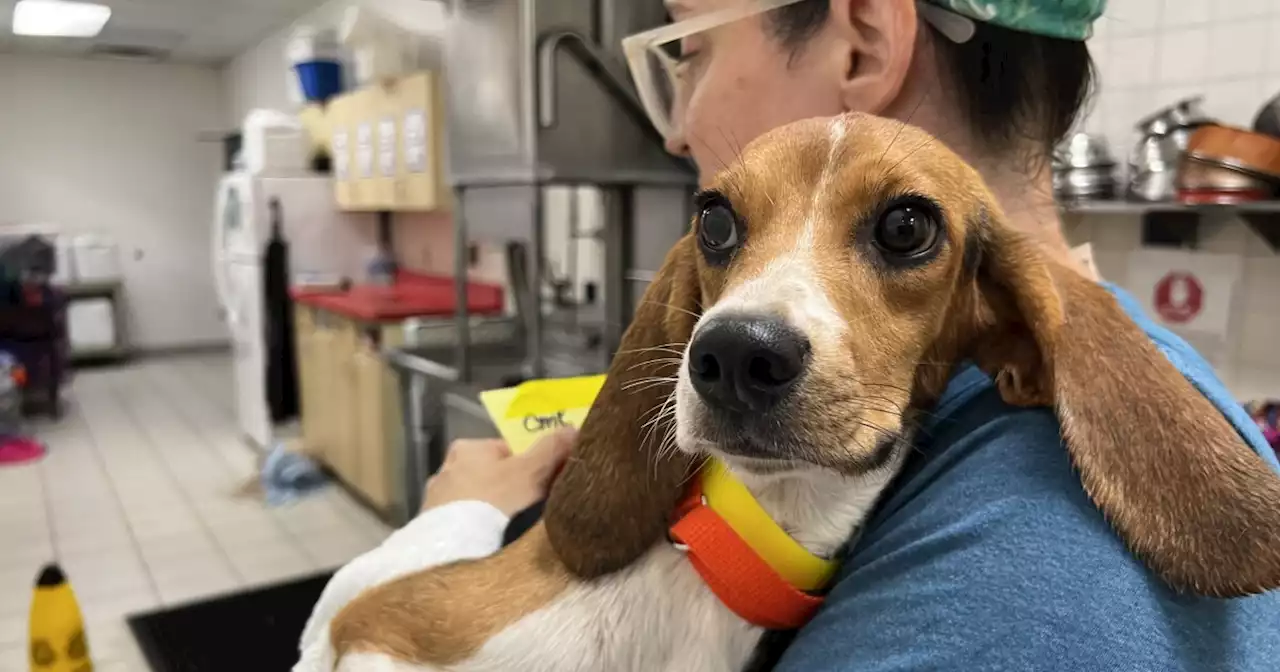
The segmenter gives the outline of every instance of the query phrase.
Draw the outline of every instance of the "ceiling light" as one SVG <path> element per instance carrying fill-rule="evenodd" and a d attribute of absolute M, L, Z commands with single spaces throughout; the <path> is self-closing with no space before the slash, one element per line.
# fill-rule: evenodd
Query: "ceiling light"
<path fill-rule="evenodd" d="M 99 34 L 111 16 L 111 9 L 104 5 L 63 0 L 19 0 L 14 9 L 12 30 L 17 35 L 56 37 L 93 37 Z"/>

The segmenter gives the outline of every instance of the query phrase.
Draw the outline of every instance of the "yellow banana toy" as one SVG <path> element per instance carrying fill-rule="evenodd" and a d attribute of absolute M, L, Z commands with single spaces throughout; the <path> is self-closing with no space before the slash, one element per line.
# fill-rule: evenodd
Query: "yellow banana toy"
<path fill-rule="evenodd" d="M 43 569 L 37 580 L 31 603 L 29 626 L 29 652 L 31 672 L 92 672 L 93 668 L 91 661 L 81 613 L 73 590 L 59 566 L 51 563 Z"/>

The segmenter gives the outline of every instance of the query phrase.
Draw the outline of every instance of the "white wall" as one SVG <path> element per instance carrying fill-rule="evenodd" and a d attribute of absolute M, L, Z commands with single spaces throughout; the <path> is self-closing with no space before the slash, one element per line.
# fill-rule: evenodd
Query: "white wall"
<path fill-rule="evenodd" d="M 1111 0 L 1088 46 L 1099 68 L 1101 88 L 1084 129 L 1105 135 L 1117 160 L 1124 163 L 1137 137 L 1133 127 L 1139 119 L 1187 95 L 1204 94 L 1206 112 L 1224 122 L 1247 127 L 1265 101 L 1280 93 L 1280 0 Z M 1216 347 L 1196 343 L 1239 398 L 1252 399 L 1267 396 L 1280 397 L 1280 361 L 1275 344 L 1280 343 L 1280 314 L 1275 297 L 1280 287 L 1280 256 L 1238 218 L 1224 221 L 1201 221 L 1199 250 L 1242 257 L 1243 279 L 1235 294 L 1228 341 Z M 1100 272 L 1108 279 L 1125 284 L 1128 252 L 1142 247 L 1139 217 L 1110 215 L 1069 218 L 1068 229 L 1075 242 L 1092 241 Z"/>
<path fill-rule="evenodd" d="M 1099 22 L 1089 47 L 1100 71 L 1102 87 L 1087 129 L 1106 134 L 1114 149 L 1126 152 L 1135 140 L 1133 126 L 1141 117 L 1188 95 L 1205 95 L 1206 112 L 1224 121 L 1248 127 L 1264 101 L 1280 93 L 1280 0 L 1110 0 L 1104 18 Z"/>
<path fill-rule="evenodd" d="M 51 222 L 68 230 L 108 233 L 120 243 L 131 337 L 141 348 L 165 348 L 226 342 L 211 278 L 210 233 L 215 188 L 220 170 L 221 146 L 215 142 L 200 142 L 197 134 L 226 127 L 221 82 L 216 70 L 195 67 L 0 55 L 0 223 Z"/>
<path fill-rule="evenodd" d="M 226 92 L 225 119 L 229 127 L 238 127 L 249 110 L 260 108 L 293 111 L 298 108 L 290 89 L 292 82 L 285 50 L 297 26 L 305 25 L 317 28 L 336 28 L 348 7 L 362 4 L 371 7 L 387 16 L 408 21 L 420 29 L 427 30 L 431 27 L 422 25 L 424 18 L 439 22 L 442 14 L 431 9 L 427 0 L 332 0 L 297 20 L 294 25 L 276 32 L 257 45 L 231 60 L 222 70 L 223 87 Z M 397 257 L 401 264 L 410 269 L 451 274 L 453 265 L 453 246 L 451 220 L 446 214 L 427 215 L 400 215 L 396 217 L 395 236 Z M 491 268 L 488 275 L 495 280 L 501 279 L 497 269 Z"/>
<path fill-rule="evenodd" d="M 226 92 L 225 117 L 228 127 L 238 127 L 246 114 L 252 109 L 262 108 L 286 111 L 295 109 L 289 94 L 290 79 L 285 52 L 293 27 L 272 34 L 259 44 L 234 58 L 223 68 L 222 75 Z M 352 5 L 355 0 L 341 0 L 327 3 L 301 19 L 299 23 L 330 26 L 336 25 L 346 7 Z"/>
<path fill-rule="evenodd" d="M 286 46 L 297 27 L 304 25 L 317 28 L 338 27 L 346 10 L 353 5 L 367 7 L 419 35 L 438 36 L 447 18 L 442 9 L 443 3 L 430 0 L 332 0 L 300 19 L 292 26 L 277 32 L 229 62 L 222 73 L 226 97 L 226 118 L 229 126 L 237 126 L 249 111 L 258 107 L 290 111 L 297 108 L 290 91 L 289 63 L 286 58 Z M 401 264 L 413 270 L 451 274 L 454 266 L 451 218 L 446 214 L 427 215 L 397 215 L 395 231 L 396 253 Z M 548 223 L 548 247 L 555 263 L 562 266 L 563 250 L 568 246 L 568 190 L 548 189 L 544 218 Z M 488 249 L 482 245 L 480 262 L 471 272 L 472 277 L 493 282 L 504 282 L 506 278 L 504 257 L 499 249 Z M 581 257 L 577 283 L 600 282 L 602 258 L 596 241 L 584 240 L 579 243 Z M 598 229 L 600 207 L 596 195 L 584 188 L 579 194 L 580 232 Z M 425 39 L 422 48 L 422 57 L 425 64 L 435 63 L 439 56 L 433 39 Z"/>
<path fill-rule="evenodd" d="M 257 45 L 234 58 L 225 66 L 223 74 L 228 95 L 226 110 L 228 125 L 238 126 L 247 112 L 255 108 L 290 110 L 295 107 L 290 95 L 289 64 L 286 59 L 286 48 L 295 28 L 304 25 L 320 28 L 338 28 L 346 9 L 353 6 L 367 7 L 415 32 L 429 34 L 437 31 L 444 25 L 443 0 L 331 0 L 297 20 L 294 25 L 276 32 Z"/>

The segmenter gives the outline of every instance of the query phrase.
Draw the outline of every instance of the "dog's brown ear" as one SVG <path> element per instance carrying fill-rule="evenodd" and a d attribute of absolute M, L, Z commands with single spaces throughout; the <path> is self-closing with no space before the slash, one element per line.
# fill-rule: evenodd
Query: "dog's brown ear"
<path fill-rule="evenodd" d="M 994 221 L 984 226 L 984 258 L 978 278 L 986 328 L 978 330 L 976 361 L 995 378 L 1005 401 L 1023 405 L 1054 404 L 1066 445 L 1088 494 L 1134 553 L 1174 588 L 1215 597 L 1241 596 L 1280 587 L 1280 479 L 1239 435 L 1213 404 L 1197 391 L 1125 314 L 1108 290 L 1048 258 L 1034 242 Z"/>
<path fill-rule="evenodd" d="M 668 520 L 692 468 L 691 460 L 678 451 L 660 455 L 660 448 L 671 429 L 669 395 L 673 393 L 678 357 L 688 342 L 702 304 L 692 238 L 685 237 L 672 250 L 644 296 L 608 372 L 606 381 L 581 430 L 574 452 L 554 485 L 543 517 L 552 546 L 570 571 L 582 578 L 593 578 L 627 567 L 666 534 Z"/>

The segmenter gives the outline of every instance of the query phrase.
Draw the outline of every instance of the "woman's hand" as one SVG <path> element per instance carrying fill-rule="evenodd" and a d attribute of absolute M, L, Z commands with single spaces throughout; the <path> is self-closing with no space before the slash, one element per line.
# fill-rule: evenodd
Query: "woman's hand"
<path fill-rule="evenodd" d="M 552 481 L 569 455 L 577 432 L 568 428 L 545 436 L 520 455 L 512 455 L 506 443 L 500 440 L 458 440 L 451 445 L 441 469 L 428 480 L 422 511 L 455 501 L 478 500 L 489 503 L 510 517 L 547 497 Z"/>

